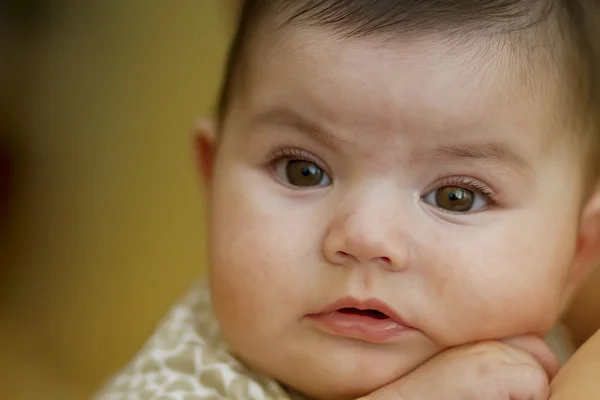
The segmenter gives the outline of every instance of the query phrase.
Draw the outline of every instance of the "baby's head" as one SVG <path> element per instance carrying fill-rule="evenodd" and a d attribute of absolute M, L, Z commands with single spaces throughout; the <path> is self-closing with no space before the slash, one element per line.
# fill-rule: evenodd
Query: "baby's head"
<path fill-rule="evenodd" d="M 590 18 L 598 15 L 581 0 L 375 0 L 248 0 L 232 53 L 215 130 L 202 127 L 197 146 L 210 182 L 210 266 L 214 309 L 226 337 L 241 359 L 301 392 L 319 398 L 360 396 L 394 380 L 449 346 L 528 333 L 543 335 L 550 329 L 579 285 L 594 266 L 600 252 L 600 207 L 595 164 L 598 160 L 598 55 Z"/>

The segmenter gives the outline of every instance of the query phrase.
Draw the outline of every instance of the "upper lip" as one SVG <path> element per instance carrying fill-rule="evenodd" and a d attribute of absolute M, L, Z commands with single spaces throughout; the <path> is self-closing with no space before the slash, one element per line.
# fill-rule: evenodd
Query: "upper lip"
<path fill-rule="evenodd" d="M 325 314 L 329 314 L 345 308 L 354 308 L 360 310 L 374 310 L 382 313 L 388 316 L 393 321 L 399 325 L 410 327 L 398 313 L 390 306 L 382 300 L 375 298 L 370 298 L 362 300 L 352 297 L 347 297 L 336 300 L 314 315 Z"/>

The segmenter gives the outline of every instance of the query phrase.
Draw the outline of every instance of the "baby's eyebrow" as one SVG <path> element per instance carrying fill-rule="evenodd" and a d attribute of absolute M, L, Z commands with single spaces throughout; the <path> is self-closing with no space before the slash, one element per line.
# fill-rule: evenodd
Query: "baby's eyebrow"
<path fill-rule="evenodd" d="M 411 158 L 411 163 L 420 163 L 434 160 L 471 159 L 475 159 L 483 160 L 505 165 L 519 172 L 533 174 L 533 167 L 520 155 L 513 151 L 505 144 L 497 142 L 464 141 L 459 143 L 441 145 L 426 149 L 415 151 Z"/>
<path fill-rule="evenodd" d="M 259 113 L 252 118 L 252 125 L 267 125 L 290 128 L 295 131 L 306 135 L 315 141 L 331 148 L 336 149 L 341 146 L 350 146 L 350 142 L 345 138 L 331 132 L 320 125 L 297 112 L 289 108 L 283 107 L 275 107 L 263 112 Z"/>

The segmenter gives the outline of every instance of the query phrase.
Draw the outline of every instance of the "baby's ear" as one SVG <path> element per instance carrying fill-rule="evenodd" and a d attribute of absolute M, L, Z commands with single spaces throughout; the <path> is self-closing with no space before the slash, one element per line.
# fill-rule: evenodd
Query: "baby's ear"
<path fill-rule="evenodd" d="M 216 130 L 216 124 L 213 118 L 206 118 L 198 121 L 196 124 L 194 131 L 194 149 L 197 168 L 206 183 L 210 182 L 212 175 L 213 164 L 215 156 Z"/>
<path fill-rule="evenodd" d="M 600 263 L 600 188 L 599 186 L 588 200 L 583 210 L 581 217 L 577 247 L 571 271 L 571 281 L 575 290 L 580 287 Z"/>

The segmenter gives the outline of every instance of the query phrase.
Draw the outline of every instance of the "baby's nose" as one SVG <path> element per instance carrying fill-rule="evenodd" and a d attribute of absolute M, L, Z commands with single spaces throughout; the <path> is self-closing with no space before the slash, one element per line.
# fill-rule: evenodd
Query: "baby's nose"
<path fill-rule="evenodd" d="M 386 256 L 370 257 L 371 256 L 362 257 L 354 255 L 359 252 L 348 253 L 344 251 L 337 251 L 336 256 L 339 260 L 346 259 L 350 262 L 359 263 L 380 263 L 384 265 L 389 266 L 393 263 L 390 257 Z M 351 247 L 349 246 L 343 246 L 346 247 Z"/>
<path fill-rule="evenodd" d="M 367 212 L 353 212 L 333 222 L 330 226 L 323 244 L 323 252 L 326 259 L 331 263 L 337 265 L 377 265 L 393 271 L 402 271 L 410 265 L 411 242 L 409 234 L 388 218 L 379 218 Z"/>

